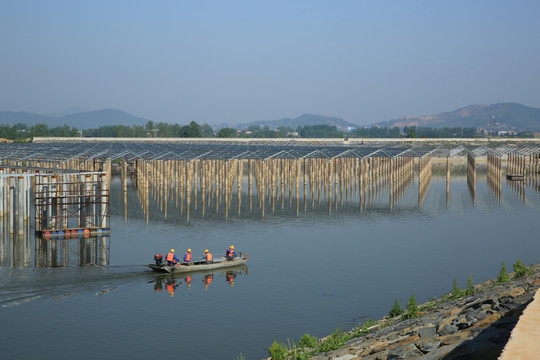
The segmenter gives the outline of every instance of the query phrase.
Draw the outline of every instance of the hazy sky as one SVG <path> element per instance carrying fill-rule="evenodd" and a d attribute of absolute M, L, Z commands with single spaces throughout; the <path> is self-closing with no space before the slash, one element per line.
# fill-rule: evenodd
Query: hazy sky
<path fill-rule="evenodd" d="M 58 113 L 74 106 L 87 110 L 114 108 L 155 121 L 185 124 L 193 120 L 202 123 L 235 123 L 295 117 L 306 113 L 335 116 L 357 124 L 366 124 L 406 116 L 425 115 L 454 110 L 467 105 L 518 102 L 528 106 L 540 107 L 540 0 L 431 1 L 339 1 L 256 1 L 92 0 L 84 1 L 64 0 L 0 0 L 0 110 L 26 111 L 44 114 Z"/>

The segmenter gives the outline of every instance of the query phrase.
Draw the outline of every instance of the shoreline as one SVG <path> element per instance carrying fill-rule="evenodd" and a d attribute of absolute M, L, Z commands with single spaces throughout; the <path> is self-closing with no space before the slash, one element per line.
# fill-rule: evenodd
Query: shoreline
<path fill-rule="evenodd" d="M 406 319 L 407 313 L 391 318 L 387 316 L 375 321 L 367 321 L 363 327 L 339 334 L 337 330 L 332 334 L 321 339 L 311 348 L 301 347 L 289 348 L 287 355 L 266 358 L 266 360 L 293 359 L 332 360 L 352 360 L 367 359 L 371 360 L 412 359 L 432 360 L 441 358 L 450 359 L 497 359 L 501 354 L 520 316 L 531 301 L 540 285 L 540 263 L 529 267 L 526 275 L 519 277 L 511 276 L 505 283 L 494 279 L 475 285 L 466 290 L 456 289 L 462 293 L 458 297 L 452 292 L 418 306 L 417 318 Z M 322 344 L 329 342 L 337 343 L 338 335 L 346 339 L 343 343 L 329 351 L 314 353 L 316 347 L 322 348 Z"/>

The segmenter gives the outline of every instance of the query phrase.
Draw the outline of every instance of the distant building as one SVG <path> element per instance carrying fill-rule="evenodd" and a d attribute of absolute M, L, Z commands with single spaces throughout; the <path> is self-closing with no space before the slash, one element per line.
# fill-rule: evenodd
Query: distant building
<path fill-rule="evenodd" d="M 517 132 L 513 130 L 498 130 L 500 131 L 496 131 L 496 136 L 516 136 L 517 134 Z"/>
<path fill-rule="evenodd" d="M 157 129 L 154 129 L 150 130 L 146 130 L 146 133 L 147 137 L 153 137 L 153 138 L 157 137 L 157 134 L 159 130 Z"/>

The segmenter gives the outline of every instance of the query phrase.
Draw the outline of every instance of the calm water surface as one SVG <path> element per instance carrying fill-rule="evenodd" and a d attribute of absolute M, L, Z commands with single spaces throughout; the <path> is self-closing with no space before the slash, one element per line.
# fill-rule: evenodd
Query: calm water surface
<path fill-rule="evenodd" d="M 360 207 L 358 199 L 334 206 L 330 214 L 326 202 L 296 213 L 296 205 L 287 201 L 262 217 L 257 205 L 250 215 L 245 198 L 240 216 L 234 204 L 227 220 L 221 211 L 207 209 L 203 219 L 200 209 L 190 211 L 190 222 L 170 198 L 166 215 L 154 199 L 147 220 L 131 183 L 128 193 L 126 214 L 119 179 L 113 179 L 111 193 L 111 235 L 100 238 L 45 241 L 29 236 L 13 239 L 2 224 L 0 251 L 0 358 L 36 359 L 156 358 L 237 359 L 241 353 L 248 359 L 260 359 L 267 356 L 267 347 L 275 340 L 299 339 L 306 332 L 322 338 L 339 326 L 346 330 L 370 318 L 379 318 L 388 313 L 397 298 L 403 306 L 413 292 L 420 303 L 449 291 L 454 278 L 465 288 L 470 272 L 475 283 L 496 277 L 503 260 L 509 269 L 519 257 L 526 265 L 540 260 L 540 196 L 535 187 L 526 187 L 525 196 L 503 180 L 501 200 L 489 189 L 484 171 L 478 175 L 476 193 L 473 198 L 463 174 L 453 174 L 448 204 L 446 200 L 446 179 L 434 173 L 428 192 L 419 207 L 417 179 L 413 182 L 391 210 L 386 190 L 372 197 L 370 204 Z M 189 246 L 197 257 L 206 247 L 219 256 L 231 244 L 249 256 L 248 265 L 229 273 L 193 274 L 190 278 L 155 275 L 142 265 L 152 262 L 154 253 L 165 253 L 173 247 L 180 256 Z"/>

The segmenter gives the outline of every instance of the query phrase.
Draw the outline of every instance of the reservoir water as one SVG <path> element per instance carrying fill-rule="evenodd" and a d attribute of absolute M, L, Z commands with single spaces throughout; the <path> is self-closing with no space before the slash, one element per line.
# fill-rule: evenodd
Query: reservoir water
<path fill-rule="evenodd" d="M 449 195 L 447 199 L 445 172 L 435 166 L 427 194 L 419 200 L 418 179 L 414 179 L 394 205 L 390 207 L 388 190 L 382 189 L 363 204 L 355 197 L 334 206 L 323 202 L 301 208 L 297 215 L 295 200 L 280 202 L 273 212 L 267 208 L 265 216 L 256 205 L 251 212 L 243 200 L 240 213 L 231 210 L 226 219 L 222 209 L 207 209 L 203 218 L 200 209 L 191 209 L 189 220 L 171 198 L 166 209 L 154 199 L 148 217 L 143 212 L 132 182 L 128 187 L 126 208 L 118 177 L 111 181 L 111 234 L 99 238 L 59 240 L 35 239 L 32 228 L 22 237 L 10 235 L 2 222 L 0 249 L 0 358 L 35 359 L 108 359 L 113 358 L 146 359 L 238 359 L 241 354 L 247 359 L 263 359 L 273 341 L 298 340 L 305 332 L 321 338 L 339 327 L 348 330 L 370 318 L 379 318 L 387 314 L 396 299 L 404 306 L 413 292 L 420 303 L 449 292 L 454 278 L 465 288 L 470 273 L 475 283 L 496 277 L 503 260 L 510 272 L 513 263 L 520 259 L 526 264 L 539 262 L 540 253 L 540 193 L 537 185 L 522 186 L 503 180 L 500 197 L 488 184 L 485 169 L 479 168 L 475 192 L 468 186 L 464 166 L 453 167 Z M 190 247 L 197 258 L 207 248 L 216 255 L 222 255 L 230 244 L 249 256 L 247 266 L 224 272 L 173 277 L 154 274 L 144 265 L 153 262 L 153 255 L 174 248 L 180 257 Z"/>

